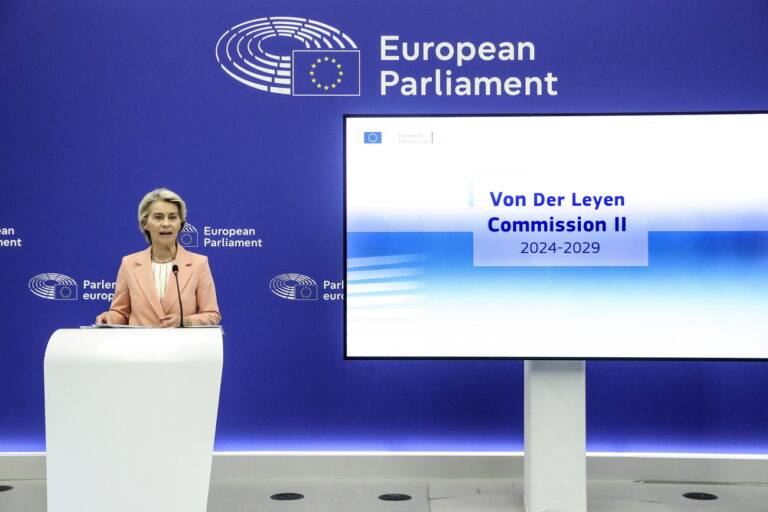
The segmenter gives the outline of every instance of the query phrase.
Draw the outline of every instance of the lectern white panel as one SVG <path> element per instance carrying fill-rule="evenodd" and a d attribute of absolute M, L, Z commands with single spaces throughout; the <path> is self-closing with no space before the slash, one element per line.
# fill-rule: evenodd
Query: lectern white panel
<path fill-rule="evenodd" d="M 60 329 L 51 336 L 45 355 L 45 397 L 48 512 L 202 512 L 206 510 L 223 360 L 222 331 L 218 328 L 208 329 Z"/>

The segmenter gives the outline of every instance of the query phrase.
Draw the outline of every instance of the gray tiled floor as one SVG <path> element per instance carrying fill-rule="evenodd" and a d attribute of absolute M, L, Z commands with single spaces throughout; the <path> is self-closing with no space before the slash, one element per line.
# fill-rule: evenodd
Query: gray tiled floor
<path fill-rule="evenodd" d="M 522 480 L 410 480 L 246 480 L 212 480 L 208 512 L 457 512 L 522 512 Z M 589 512 L 768 512 L 768 485 L 748 485 L 657 483 L 610 481 L 590 481 L 589 492 Z M 0 512 L 45 512 L 45 482 L 40 480 L 21 481 L 0 481 L 0 485 L 12 485 L 12 491 L 0 492 Z M 694 501 L 682 497 L 683 493 L 694 491 L 714 494 L 720 498 L 713 501 Z M 297 501 L 273 501 L 269 496 L 282 492 L 300 492 L 306 497 Z M 404 493 L 412 496 L 411 501 L 387 502 L 377 499 L 381 494 Z"/>
<path fill-rule="evenodd" d="M 208 512 L 275 512 L 279 511 L 290 512 L 301 511 L 324 512 L 394 511 L 401 512 L 429 512 L 428 481 L 386 481 L 366 480 L 344 481 L 309 480 L 281 481 L 213 480 L 210 491 Z M 296 501 L 275 501 L 270 499 L 271 495 L 282 492 L 297 492 L 303 494 L 306 498 Z M 391 493 L 404 493 L 412 496 L 411 500 L 400 502 L 388 502 L 379 500 L 378 496 Z"/>

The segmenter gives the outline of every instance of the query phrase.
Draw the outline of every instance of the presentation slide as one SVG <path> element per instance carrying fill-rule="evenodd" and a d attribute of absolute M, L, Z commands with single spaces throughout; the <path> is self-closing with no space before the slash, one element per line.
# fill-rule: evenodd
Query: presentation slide
<path fill-rule="evenodd" d="M 765 150 L 768 117 L 766 113 L 721 114 L 569 115 L 383 117 L 345 116 L 346 352 L 347 358 L 561 358 L 768 359 L 768 155 Z"/>

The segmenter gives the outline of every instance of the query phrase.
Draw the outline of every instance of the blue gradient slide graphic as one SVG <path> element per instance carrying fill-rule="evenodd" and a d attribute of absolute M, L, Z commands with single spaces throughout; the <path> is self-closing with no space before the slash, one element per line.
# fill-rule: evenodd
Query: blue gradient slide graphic
<path fill-rule="evenodd" d="M 655 232 L 649 234 L 649 266 L 643 267 L 476 267 L 472 265 L 472 233 L 348 233 L 348 262 L 385 262 L 389 264 L 348 267 L 348 333 L 369 356 L 448 357 L 531 357 L 552 355 L 547 344 L 562 357 L 653 357 L 654 344 L 680 344 L 680 351 L 702 350 L 701 357 L 706 357 L 707 344 L 727 344 L 743 330 L 747 337 L 764 327 L 768 301 L 768 232 Z M 391 255 L 392 248 L 407 248 L 411 253 L 409 259 Z M 696 333 L 706 330 L 707 339 L 697 346 Z M 710 318 L 716 325 L 702 324 L 702 318 Z M 680 329 L 690 317 L 690 330 Z M 366 352 L 372 348 L 382 351 L 376 354 Z"/>

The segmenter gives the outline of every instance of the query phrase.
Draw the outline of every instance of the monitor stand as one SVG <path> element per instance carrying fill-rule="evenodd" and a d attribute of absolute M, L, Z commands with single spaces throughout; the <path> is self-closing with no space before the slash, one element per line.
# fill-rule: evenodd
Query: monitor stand
<path fill-rule="evenodd" d="M 526 512 L 587 512 L 586 482 L 586 434 L 585 361 L 527 360 L 525 364 L 524 441 L 524 489 L 523 500 Z"/>

